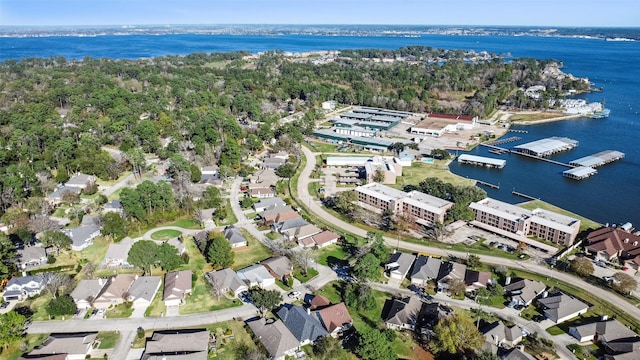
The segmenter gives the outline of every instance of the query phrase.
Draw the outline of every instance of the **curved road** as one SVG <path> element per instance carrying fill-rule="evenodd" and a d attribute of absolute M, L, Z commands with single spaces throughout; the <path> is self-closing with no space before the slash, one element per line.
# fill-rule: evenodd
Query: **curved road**
<path fill-rule="evenodd" d="M 597 287 L 586 282 L 577 276 L 547 268 L 546 265 L 542 265 L 529 261 L 520 261 L 484 255 L 479 255 L 481 260 L 486 263 L 507 266 L 512 268 L 521 269 L 554 278 L 576 285 L 600 298 L 608 301 L 615 306 L 640 320 L 640 310 L 613 292 Z M 297 186 L 297 190 L 300 203 L 318 216 L 344 230 L 362 237 L 366 237 L 367 231 L 341 220 L 324 210 L 320 204 L 312 198 L 308 190 L 311 172 L 316 166 L 316 154 L 304 146 L 300 146 L 306 158 L 306 165 L 302 171 Z M 451 255 L 465 259 L 469 254 L 461 252 L 429 247 L 424 245 L 411 243 L 388 237 L 384 237 L 385 242 L 392 247 L 398 247 L 417 252 L 425 252 L 445 256 Z"/>

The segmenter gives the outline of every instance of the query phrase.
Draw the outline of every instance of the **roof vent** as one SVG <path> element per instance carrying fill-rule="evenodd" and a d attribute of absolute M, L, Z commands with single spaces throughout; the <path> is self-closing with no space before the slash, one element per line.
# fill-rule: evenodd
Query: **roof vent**
<path fill-rule="evenodd" d="M 633 246 L 637 246 L 638 245 L 638 241 L 634 241 L 632 244 Z"/>
<path fill-rule="evenodd" d="M 624 243 L 628 243 L 629 241 L 628 237 L 627 239 L 626 237 L 624 240 Z"/>

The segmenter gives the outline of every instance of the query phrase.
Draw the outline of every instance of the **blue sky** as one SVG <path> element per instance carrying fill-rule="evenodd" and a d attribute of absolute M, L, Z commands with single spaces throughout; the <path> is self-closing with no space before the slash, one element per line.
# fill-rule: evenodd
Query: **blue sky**
<path fill-rule="evenodd" d="M 211 0 L 0 0 L 0 25 L 131 25 L 154 24 L 407 24 L 430 25 L 518 25 L 549 26 L 640 26 L 640 0 L 422 0 Z"/>

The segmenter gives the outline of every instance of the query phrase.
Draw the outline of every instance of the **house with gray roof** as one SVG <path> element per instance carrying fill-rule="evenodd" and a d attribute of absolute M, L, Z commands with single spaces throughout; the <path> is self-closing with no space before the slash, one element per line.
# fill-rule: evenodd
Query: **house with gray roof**
<path fill-rule="evenodd" d="M 82 222 L 79 227 L 62 230 L 71 238 L 72 242 L 71 249 L 74 251 L 80 251 L 93 244 L 92 241 L 94 238 L 100 235 L 101 228 L 97 224 L 97 217 L 95 216 L 85 215 L 82 220 Z"/>
<path fill-rule="evenodd" d="M 89 355 L 93 349 L 94 343 L 98 333 L 96 332 L 88 332 L 86 333 L 66 333 L 52 334 L 46 339 L 44 343 L 33 350 L 29 354 L 29 356 L 37 358 L 38 355 L 67 354 L 67 360 L 83 360 Z"/>
<path fill-rule="evenodd" d="M 84 189 L 95 182 L 96 181 L 96 177 L 92 175 L 89 175 L 80 173 L 78 174 L 73 176 L 64 184 L 66 187 L 70 187 Z"/>
<path fill-rule="evenodd" d="M 113 212 L 122 215 L 124 211 L 123 205 L 122 204 L 120 200 L 116 199 L 110 202 L 106 203 L 103 208 L 103 212 Z"/>
<path fill-rule="evenodd" d="M 210 334 L 208 330 L 202 329 L 190 329 L 188 330 L 176 330 L 158 331 L 154 332 L 151 338 L 147 340 L 144 352 L 141 359 L 144 360 L 158 360 L 162 359 L 169 360 L 206 360 L 208 357 Z"/>
<path fill-rule="evenodd" d="M 247 241 L 244 235 L 239 228 L 234 225 L 230 225 L 225 227 L 224 234 L 225 237 L 229 242 L 232 248 L 242 247 L 247 246 Z"/>
<path fill-rule="evenodd" d="M 41 244 L 37 244 L 32 246 L 25 246 L 17 250 L 17 255 L 20 269 L 32 269 L 47 264 L 47 256 L 45 248 Z"/>
<path fill-rule="evenodd" d="M 53 206 L 55 206 L 61 203 L 65 193 L 75 194 L 79 195 L 83 189 L 74 187 L 60 186 L 55 190 L 51 193 L 46 196 L 46 200 Z"/>
<path fill-rule="evenodd" d="M 132 302 L 134 308 L 145 308 L 151 305 L 151 303 L 160 287 L 162 280 L 160 276 L 141 276 L 136 279 L 128 290 L 128 295 L 127 300 Z"/>
<path fill-rule="evenodd" d="M 28 275 L 30 276 L 15 277 L 10 279 L 5 287 L 5 291 L 3 297 L 5 301 L 18 300 L 23 300 L 30 297 L 38 295 L 42 292 L 46 284 L 43 277 L 40 275 Z"/>
<path fill-rule="evenodd" d="M 110 244 L 107 251 L 105 257 L 102 262 L 102 266 L 115 268 L 122 267 L 129 267 L 130 265 L 128 262 L 128 254 L 130 250 L 132 245 L 128 243 L 120 243 L 118 244 Z"/>
<path fill-rule="evenodd" d="M 259 264 L 256 264 L 237 271 L 238 276 L 242 279 L 249 288 L 256 286 L 261 288 L 265 288 L 272 285 L 275 285 L 275 279 L 263 265 Z"/>
<path fill-rule="evenodd" d="M 300 343 L 287 327 L 284 324 L 281 320 L 267 320 L 263 318 L 260 318 L 245 322 L 251 329 L 256 339 L 260 341 L 269 354 L 272 359 L 277 360 L 284 360 L 286 356 L 293 356 L 300 347 Z"/>
<path fill-rule="evenodd" d="M 292 242 L 297 241 L 301 242 L 315 235 L 320 234 L 323 230 L 313 224 L 307 224 L 302 226 L 288 229 L 281 232 L 281 233 L 285 239 Z"/>
<path fill-rule="evenodd" d="M 455 262 L 448 261 L 450 262 L 442 262 L 437 280 L 437 284 L 439 289 L 448 290 L 452 282 L 460 280 L 464 282 L 466 275 L 466 265 Z"/>
<path fill-rule="evenodd" d="M 230 268 L 226 268 L 217 271 L 213 271 L 205 273 L 205 278 L 215 287 L 224 292 L 232 292 L 236 297 L 240 293 L 248 290 L 248 288 L 244 281 L 239 277 L 237 273 Z"/>
<path fill-rule="evenodd" d="M 288 220 L 278 223 L 274 223 L 273 227 L 275 231 L 277 231 L 281 233 L 283 233 L 288 230 L 292 229 L 296 229 L 309 224 L 307 221 L 300 217 L 301 218 L 296 218 Z"/>
<path fill-rule="evenodd" d="M 388 312 L 384 318 L 387 327 L 396 330 L 404 330 L 402 329 L 414 330 L 416 322 L 422 309 L 423 304 L 421 300 L 414 296 L 411 296 L 403 298 L 395 298 L 391 300 L 391 305 Z"/>
<path fill-rule="evenodd" d="M 274 208 L 280 206 L 286 206 L 286 203 L 282 199 L 278 197 L 273 197 L 275 198 L 266 198 L 261 200 L 253 205 L 253 207 L 256 212 L 262 212 L 268 209 Z"/>
<path fill-rule="evenodd" d="M 589 306 L 583 302 L 563 293 L 560 292 L 538 300 L 539 304 L 544 308 L 543 312 L 546 317 L 555 323 L 558 324 L 587 312 L 589 308 Z"/>
<path fill-rule="evenodd" d="M 518 326 L 514 325 L 510 327 L 505 326 L 503 322 L 497 321 L 488 325 L 481 330 L 481 332 L 484 336 L 487 343 L 491 345 L 491 348 L 496 347 L 513 347 L 522 341 L 523 337 L 522 330 Z"/>
<path fill-rule="evenodd" d="M 165 280 L 163 292 L 163 300 L 166 306 L 178 306 L 183 304 L 186 299 L 186 296 L 192 293 L 192 280 L 193 272 L 190 270 L 169 272 L 165 274 Z"/>
<path fill-rule="evenodd" d="M 534 356 L 529 354 L 523 350 L 519 349 L 516 347 L 507 352 L 502 358 L 504 360 L 537 360 Z"/>
<path fill-rule="evenodd" d="M 543 282 L 526 279 L 521 279 L 504 286 L 505 293 L 511 296 L 512 305 L 518 305 L 527 306 L 531 304 L 535 298 L 536 298 L 546 290 L 546 286 Z"/>
<path fill-rule="evenodd" d="M 640 349 L 640 337 L 633 331 L 618 321 L 613 319 L 611 320 L 605 320 L 569 327 L 569 334 L 582 343 L 591 341 L 595 343 L 600 342 L 606 349 L 610 353 L 615 353 L 626 352 L 625 350 L 631 349 L 631 351 L 636 351 Z"/>
<path fill-rule="evenodd" d="M 310 310 L 306 309 L 301 306 L 283 305 L 276 313 L 276 314 L 299 342 L 301 345 L 312 344 L 321 337 L 327 336 L 328 333 L 316 317 L 311 316 Z"/>
<path fill-rule="evenodd" d="M 433 280 L 437 279 L 442 261 L 438 258 L 423 256 L 418 256 L 414 264 L 413 269 L 410 276 L 411 283 L 415 285 L 422 286 L 426 286 L 429 280 Z"/>
<path fill-rule="evenodd" d="M 79 282 L 75 289 L 71 292 L 70 296 L 74 301 L 78 309 L 89 309 L 92 305 L 94 300 L 102 291 L 107 285 L 110 279 L 101 278 L 97 279 L 84 279 Z"/>
<path fill-rule="evenodd" d="M 293 265 L 291 261 L 285 256 L 275 256 L 262 261 L 260 264 L 264 266 L 269 272 L 272 276 L 280 280 L 285 281 L 288 277 L 292 275 L 293 271 Z"/>
<path fill-rule="evenodd" d="M 394 279 L 403 280 L 406 276 L 410 269 L 416 257 L 413 255 L 400 252 L 396 252 L 392 254 L 389 260 L 385 265 L 385 270 L 390 278 Z"/>

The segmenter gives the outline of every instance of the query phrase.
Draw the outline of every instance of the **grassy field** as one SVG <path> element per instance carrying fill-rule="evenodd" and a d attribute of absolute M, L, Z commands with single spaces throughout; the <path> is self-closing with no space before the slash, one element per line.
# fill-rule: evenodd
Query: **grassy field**
<path fill-rule="evenodd" d="M 303 275 L 301 270 L 300 269 L 296 269 L 293 274 L 294 278 L 301 282 L 301 283 L 305 283 L 313 278 L 318 275 L 318 271 L 315 269 L 311 267 L 307 269 L 307 271 L 306 275 Z"/>
<path fill-rule="evenodd" d="M 188 229 L 199 229 L 201 228 L 198 222 L 192 219 L 188 218 L 182 218 L 184 219 L 179 219 L 171 223 L 164 225 L 167 226 L 174 226 L 183 228 Z"/>
<path fill-rule="evenodd" d="M 337 262 L 340 260 L 345 260 L 349 255 L 340 245 L 334 244 L 318 250 L 318 263 L 323 265 L 328 266 Z"/>
<path fill-rule="evenodd" d="M 400 189 L 405 185 L 416 185 L 426 178 L 431 177 L 435 177 L 445 182 L 451 183 L 456 186 L 465 185 L 474 186 L 474 181 L 461 177 L 450 172 L 448 168 L 448 160 L 436 160 L 431 164 L 420 162 L 413 162 L 411 166 L 402 168 L 403 176 L 397 178 L 397 183 L 390 186 Z"/>
<path fill-rule="evenodd" d="M 234 261 L 232 268 L 235 270 L 241 269 L 259 262 L 272 256 L 272 252 L 265 246 L 248 233 L 243 232 L 247 241 L 248 247 L 238 251 L 234 255 Z"/>
<path fill-rule="evenodd" d="M 180 307 L 180 314 L 184 315 L 207 312 L 243 305 L 239 299 L 230 300 L 223 296 L 218 300 L 213 296 L 209 285 L 203 276 L 197 276 L 191 295 L 187 296 L 185 304 Z"/>
<path fill-rule="evenodd" d="M 21 344 L 26 342 L 26 348 L 24 352 L 28 352 L 45 341 L 50 334 L 26 334 L 24 338 L 14 342 L 10 344 L 5 348 L 0 348 L 0 359 L 7 360 L 16 360 L 24 353 L 21 349 Z"/>
<path fill-rule="evenodd" d="M 526 113 L 514 114 L 508 118 L 510 122 L 518 122 L 522 123 L 527 122 L 537 122 L 559 117 L 566 116 L 565 114 L 554 113 L 546 112 L 537 112 L 533 113 Z"/>
<path fill-rule="evenodd" d="M 105 314 L 106 318 L 128 318 L 132 315 L 133 311 L 132 303 L 130 302 L 124 302 L 124 303 L 117 305 L 112 308 L 108 310 L 107 310 Z"/>
<path fill-rule="evenodd" d="M 599 229 L 602 225 L 596 222 L 586 218 L 550 204 L 540 200 L 535 200 L 527 202 L 517 205 L 525 209 L 532 210 L 538 208 L 555 212 L 581 220 L 581 224 L 580 229 L 581 231 L 589 229 Z"/>
<path fill-rule="evenodd" d="M 183 233 L 177 230 L 168 229 L 164 229 L 155 232 L 151 234 L 151 238 L 154 240 L 167 240 L 178 237 Z"/>
<path fill-rule="evenodd" d="M 224 360 L 234 360 L 242 357 L 238 353 L 243 346 L 249 349 L 255 349 L 257 346 L 249 334 L 245 329 L 245 324 L 241 321 L 228 321 L 211 325 L 206 328 L 215 335 L 218 340 L 217 348 L 215 353 L 211 354 L 209 358 Z M 228 330 L 232 330 L 233 338 L 226 334 Z"/>
<path fill-rule="evenodd" d="M 102 331 L 104 332 L 99 332 L 97 338 L 100 342 L 98 349 L 109 349 L 114 348 L 118 341 L 120 336 L 118 332 L 114 331 Z"/>
<path fill-rule="evenodd" d="M 164 314 L 166 314 L 166 307 L 162 299 L 162 287 L 156 294 L 150 306 L 146 309 L 145 313 L 145 317 L 160 317 Z"/>

